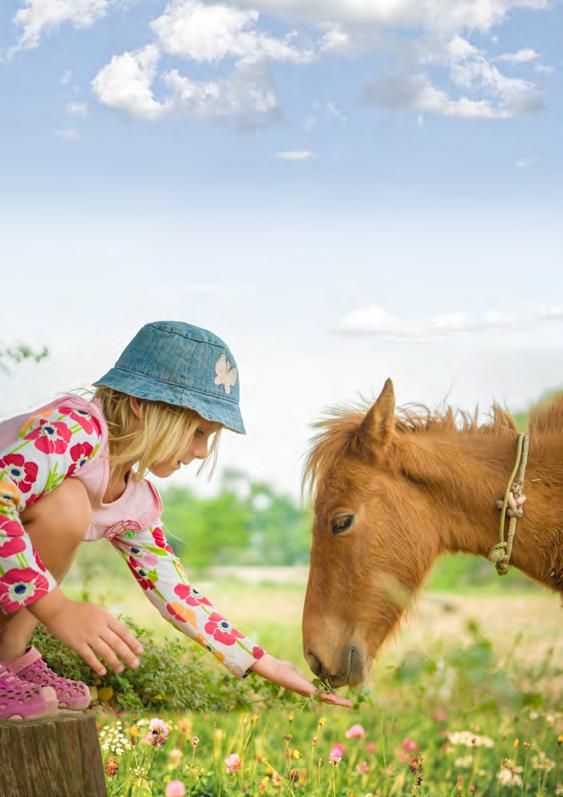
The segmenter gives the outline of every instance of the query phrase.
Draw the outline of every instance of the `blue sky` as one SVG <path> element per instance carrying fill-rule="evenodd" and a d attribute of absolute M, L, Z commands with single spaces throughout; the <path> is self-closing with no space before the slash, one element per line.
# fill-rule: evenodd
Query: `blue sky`
<path fill-rule="evenodd" d="M 445 394 L 464 407 L 497 399 L 520 407 L 548 388 L 562 383 L 563 275 L 561 256 L 563 4 L 539 0 L 383 0 L 379 4 L 341 0 L 270 0 L 205 3 L 195 0 L 25 0 L 0 7 L 0 181 L 0 261 L 13 299 L 4 307 L 3 343 L 19 340 L 51 346 L 51 360 L 0 377 L 4 397 L 0 411 L 5 417 L 66 388 L 89 383 L 106 370 L 142 322 L 175 317 L 211 328 L 227 340 L 239 361 L 248 437 L 226 436 L 223 459 L 296 492 L 309 424 L 326 405 L 376 393 L 386 376 L 394 376 L 399 401 L 439 402 Z"/>

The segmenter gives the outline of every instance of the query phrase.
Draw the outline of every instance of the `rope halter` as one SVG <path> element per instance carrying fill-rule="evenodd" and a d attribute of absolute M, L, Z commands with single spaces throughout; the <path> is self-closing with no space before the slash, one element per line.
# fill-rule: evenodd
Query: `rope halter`
<path fill-rule="evenodd" d="M 523 505 L 527 498 L 522 494 L 530 444 L 528 433 L 521 433 L 518 439 L 516 459 L 503 499 L 497 502 L 497 506 L 501 513 L 499 533 L 499 542 L 494 545 L 489 552 L 488 559 L 493 562 L 499 575 L 504 575 L 508 572 L 516 528 L 517 520 L 523 516 Z M 510 518 L 507 539 L 504 538 L 505 524 L 507 515 Z"/>

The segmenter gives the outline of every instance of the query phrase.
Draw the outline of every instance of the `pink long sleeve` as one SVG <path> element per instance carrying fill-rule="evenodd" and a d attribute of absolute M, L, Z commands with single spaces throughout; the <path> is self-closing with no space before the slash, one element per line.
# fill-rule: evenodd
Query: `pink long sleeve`
<path fill-rule="evenodd" d="M 27 418 L 14 441 L 0 449 L 0 610 L 8 615 L 38 600 L 57 586 L 56 579 L 44 566 L 20 518 L 20 513 L 38 499 L 58 487 L 66 477 L 71 477 L 98 452 L 101 432 L 98 421 L 86 412 L 67 407 L 62 400 L 60 404 L 48 405 Z"/>

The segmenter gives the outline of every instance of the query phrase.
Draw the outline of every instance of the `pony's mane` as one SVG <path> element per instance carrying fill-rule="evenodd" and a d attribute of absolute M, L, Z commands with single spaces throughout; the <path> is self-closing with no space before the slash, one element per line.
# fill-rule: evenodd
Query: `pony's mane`
<path fill-rule="evenodd" d="M 396 431 L 400 434 L 419 434 L 434 431 L 457 434 L 508 436 L 518 430 L 510 413 L 499 405 L 494 403 L 484 422 L 479 420 L 478 406 L 472 414 L 446 404 L 435 411 L 423 404 L 407 404 L 397 408 L 395 413 Z M 306 455 L 302 484 L 302 496 L 308 486 L 314 492 L 320 478 L 347 450 L 372 403 L 364 398 L 355 404 L 328 408 L 323 417 L 311 426 L 319 432 L 310 439 L 309 449 Z M 530 413 L 529 431 L 541 434 L 563 432 L 563 393 L 555 395 L 550 401 L 541 404 Z"/>

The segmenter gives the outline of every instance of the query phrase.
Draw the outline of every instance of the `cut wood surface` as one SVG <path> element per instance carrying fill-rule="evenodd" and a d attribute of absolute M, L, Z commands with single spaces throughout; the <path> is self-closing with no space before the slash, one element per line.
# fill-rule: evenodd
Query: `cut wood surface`
<path fill-rule="evenodd" d="M 107 797 L 102 760 L 96 727 L 95 716 L 92 711 L 80 712 L 60 711 L 53 715 L 36 719 L 17 721 L 0 721 L 0 797 Z"/>

